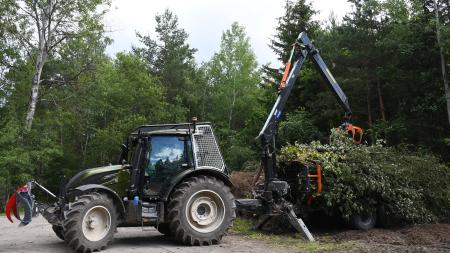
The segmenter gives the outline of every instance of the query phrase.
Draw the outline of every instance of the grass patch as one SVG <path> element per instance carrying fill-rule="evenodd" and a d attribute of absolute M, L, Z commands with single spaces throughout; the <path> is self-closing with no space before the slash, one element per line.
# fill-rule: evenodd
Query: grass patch
<path fill-rule="evenodd" d="M 315 235 L 316 242 L 309 242 L 304 239 L 302 235 L 298 233 L 292 234 L 293 233 L 285 234 L 274 234 L 266 232 L 261 231 L 253 230 L 253 223 L 251 220 L 240 218 L 236 218 L 232 227 L 231 230 L 232 233 L 242 235 L 250 239 L 264 241 L 273 246 L 278 247 L 286 247 L 295 249 L 299 250 L 314 251 L 332 251 L 350 249 L 353 245 L 349 242 L 335 242 L 331 236 L 323 235 L 319 236 Z"/>

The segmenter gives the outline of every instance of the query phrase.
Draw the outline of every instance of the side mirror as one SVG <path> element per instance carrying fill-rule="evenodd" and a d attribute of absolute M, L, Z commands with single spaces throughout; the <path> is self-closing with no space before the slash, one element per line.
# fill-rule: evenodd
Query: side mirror
<path fill-rule="evenodd" d="M 122 144 L 121 147 L 121 153 L 119 159 L 119 164 L 123 164 L 122 165 L 126 163 L 127 161 L 129 148 L 128 147 L 126 144 Z"/>

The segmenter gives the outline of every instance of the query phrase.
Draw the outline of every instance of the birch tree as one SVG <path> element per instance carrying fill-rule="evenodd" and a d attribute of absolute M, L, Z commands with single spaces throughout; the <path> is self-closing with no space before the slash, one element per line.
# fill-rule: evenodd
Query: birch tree
<path fill-rule="evenodd" d="M 257 69 L 257 65 L 256 58 L 250 46 L 250 42 L 244 28 L 235 22 L 230 28 L 223 33 L 219 52 L 216 53 L 208 64 L 207 68 L 208 76 L 215 92 L 216 111 L 212 117 L 222 124 L 224 128 L 231 130 L 236 130 L 243 126 L 252 107 L 256 100 L 255 96 L 260 80 L 259 73 Z M 223 115 L 223 117 L 219 117 L 216 115 Z"/>
<path fill-rule="evenodd" d="M 31 129 L 39 98 L 39 92 L 42 72 L 49 55 L 57 55 L 58 50 L 65 41 L 71 38 L 82 38 L 92 33 L 100 33 L 104 32 L 101 20 L 105 11 L 99 10 L 101 6 L 106 6 L 109 0 L 18 0 L 14 1 L 10 0 L 1 0 L 8 3 L 12 6 L 10 11 L 15 13 L 15 28 L 12 36 L 23 48 L 25 54 L 33 60 L 34 66 L 34 72 L 31 82 L 31 91 L 24 126 L 27 131 Z"/>
<path fill-rule="evenodd" d="M 444 49 L 441 40 L 440 26 L 439 7 L 438 2 L 437 0 L 433 0 L 434 8 L 435 19 L 436 37 L 437 43 L 439 48 L 440 62 L 441 66 L 442 78 L 444 84 L 444 88 L 446 101 L 448 118 L 449 123 L 450 125 L 450 92 L 448 84 L 447 72 L 446 67 L 446 62 Z"/>

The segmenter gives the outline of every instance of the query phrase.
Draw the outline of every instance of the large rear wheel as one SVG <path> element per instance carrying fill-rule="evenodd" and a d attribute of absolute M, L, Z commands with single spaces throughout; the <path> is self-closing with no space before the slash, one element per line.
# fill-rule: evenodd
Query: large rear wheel
<path fill-rule="evenodd" d="M 117 215 L 113 200 L 106 195 L 94 192 L 81 196 L 74 202 L 70 204 L 63 226 L 64 226 L 64 236 L 66 243 L 78 252 L 90 252 L 102 250 L 113 240 L 113 236 L 117 225 Z"/>
<path fill-rule="evenodd" d="M 185 244 L 192 245 L 209 245 L 219 243 L 231 225 L 235 216 L 235 207 L 234 198 L 229 187 L 219 180 L 213 177 L 203 176 L 189 178 L 181 183 L 172 194 L 168 207 L 168 216 L 170 223 L 170 230 L 172 235 L 179 241 Z"/>
<path fill-rule="evenodd" d="M 63 231 L 63 227 L 62 226 L 52 225 L 52 228 L 57 237 L 61 239 L 61 240 L 65 240 Z"/>

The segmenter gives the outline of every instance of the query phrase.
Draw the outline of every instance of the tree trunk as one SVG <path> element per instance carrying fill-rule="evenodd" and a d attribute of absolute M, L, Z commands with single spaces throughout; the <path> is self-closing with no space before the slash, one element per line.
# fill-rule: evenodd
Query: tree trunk
<path fill-rule="evenodd" d="M 370 87 L 368 84 L 367 87 L 366 100 L 367 104 L 368 118 L 368 123 L 370 130 L 371 128 L 370 134 L 370 138 L 373 143 L 375 140 L 374 132 L 372 128 L 373 122 L 372 114 L 371 109 L 371 104 L 370 91 Z"/>
<path fill-rule="evenodd" d="M 87 151 L 89 139 L 89 135 L 90 134 L 86 133 L 86 137 L 84 143 L 82 145 L 82 157 L 83 155 L 82 162 L 82 168 L 85 169 L 86 167 L 86 163 Z"/>
<path fill-rule="evenodd" d="M 34 19 L 35 19 L 38 35 L 38 50 L 34 73 L 31 85 L 31 93 L 26 116 L 25 128 L 27 131 L 31 130 L 32 125 L 37 105 L 39 94 L 39 90 L 41 78 L 42 70 L 46 61 L 48 53 L 48 41 L 51 40 L 52 33 L 50 29 L 51 15 L 54 4 L 54 0 L 48 0 L 45 9 L 41 15 L 38 15 L 37 10 Z M 34 2 L 34 8 L 38 8 L 36 2 Z"/>
<path fill-rule="evenodd" d="M 450 91 L 449 91 L 447 75 L 446 68 L 446 62 L 444 52 L 444 50 L 441 43 L 440 31 L 439 22 L 439 10 L 437 0 L 434 0 L 435 14 L 436 35 L 438 45 L 440 54 L 441 66 L 442 76 L 444 84 L 445 96 L 446 100 L 448 119 L 450 125 Z"/>
<path fill-rule="evenodd" d="M 371 110 L 370 93 L 370 89 L 368 85 L 367 90 L 366 100 L 367 102 L 368 118 L 368 123 L 369 127 L 372 127 L 373 122 Z"/>
<path fill-rule="evenodd" d="M 386 121 L 385 109 L 384 105 L 384 101 L 382 95 L 380 81 L 378 77 L 377 78 L 377 90 L 379 102 L 381 117 L 382 120 L 385 121 Z"/>
<path fill-rule="evenodd" d="M 445 5 L 446 3 L 447 11 L 447 19 L 450 20 L 450 1 L 448 0 L 446 0 Z"/>
<path fill-rule="evenodd" d="M 25 128 L 27 131 L 31 130 L 32 125 L 35 113 L 38 100 L 40 83 L 42 70 L 43 68 L 46 57 L 46 52 L 40 49 L 39 52 L 37 60 L 36 60 L 34 76 L 33 77 L 31 87 L 31 93 L 27 112 L 26 117 L 26 121 Z"/>
<path fill-rule="evenodd" d="M 233 116 L 233 112 L 236 100 L 237 91 L 236 90 L 235 77 L 233 80 L 233 93 L 232 102 L 229 115 L 229 119 L 228 126 L 230 130 L 231 128 L 232 120 Z"/>

